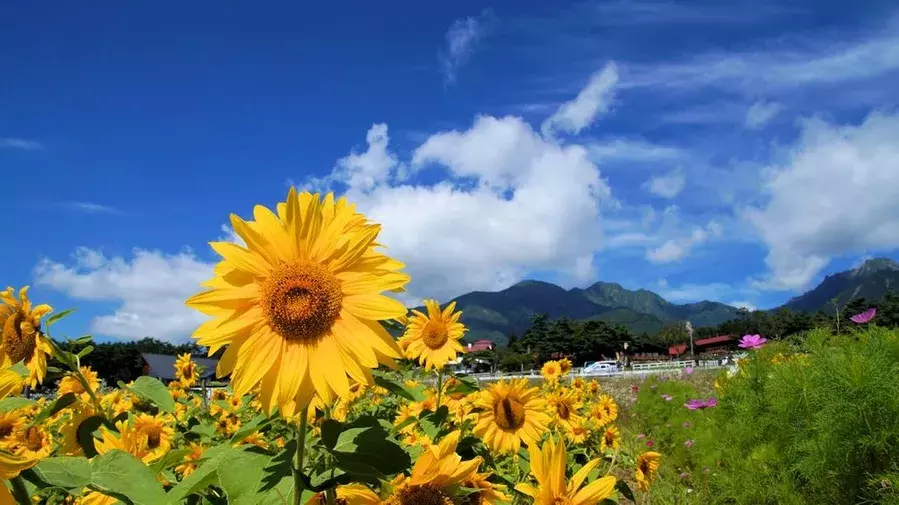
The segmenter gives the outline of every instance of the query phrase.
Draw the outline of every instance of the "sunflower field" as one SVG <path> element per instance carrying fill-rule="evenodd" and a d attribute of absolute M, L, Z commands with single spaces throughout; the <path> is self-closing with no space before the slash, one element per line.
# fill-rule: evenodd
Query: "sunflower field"
<path fill-rule="evenodd" d="M 899 425 L 899 337 L 889 330 L 847 337 L 837 345 L 829 334 L 815 336 L 816 345 L 768 345 L 757 335 L 743 337 L 750 356 L 729 372 L 687 372 L 629 383 L 590 380 L 574 375 L 569 360 L 547 361 L 537 384 L 523 379 L 479 383 L 473 378 L 448 372 L 446 365 L 464 351 L 460 341 L 466 330 L 454 305 L 426 299 L 424 312 L 412 311 L 386 293 L 401 292 L 410 280 L 401 263 L 383 253 L 377 239 L 380 229 L 345 199 L 293 191 L 273 209 L 255 206 L 252 221 L 231 215 L 231 225 L 244 243 L 212 242 L 221 259 L 204 289 L 185 303 L 209 317 L 192 335 L 196 342 L 220 357 L 215 374 L 230 383 L 214 390 L 198 380 L 202 371 L 187 353 L 175 361 L 175 380 L 167 384 L 145 375 L 129 383 L 101 384 L 96 372 L 81 362 L 93 349 L 89 335 L 61 344 L 50 336 L 54 324 L 69 313 L 31 302 L 27 288 L 0 290 L 0 504 L 162 505 L 166 504 L 403 505 L 592 505 L 602 503 L 830 503 L 828 496 L 865 497 L 870 504 L 885 496 L 899 472 Z M 26 389 L 54 387 L 53 394 L 31 399 Z M 843 496 L 827 491 L 828 483 L 842 482 Z M 830 420 L 810 421 L 818 413 L 828 413 Z M 852 456 L 852 474 L 840 466 Z"/>
<path fill-rule="evenodd" d="M 548 365 L 542 385 L 534 386 L 524 379 L 479 385 L 469 378 L 443 372 L 446 364 L 463 351 L 460 340 L 466 331 L 454 306 L 426 300 L 426 313 L 411 311 L 385 292 L 401 292 L 410 279 L 403 264 L 381 252 L 377 239 L 380 229 L 345 199 L 293 191 L 273 209 L 255 206 L 252 221 L 231 215 L 231 224 L 244 243 L 211 242 L 221 258 L 204 290 L 185 302 L 210 318 L 192 336 L 212 354 L 224 350 L 215 373 L 231 382 L 226 389 L 197 388 L 199 369 L 188 354 L 176 360 L 176 380 L 167 384 L 146 376 L 113 387 L 101 386 L 96 373 L 80 361 L 92 351 L 89 336 L 60 345 L 49 336 L 53 324 L 68 313 L 30 302 L 26 288 L 0 292 L 0 367 L 0 503 L 154 504 L 363 504 L 428 505 L 524 503 L 585 505 L 630 498 L 649 489 L 658 472 L 660 454 L 648 450 L 638 454 L 621 450 L 617 403 L 593 381 L 568 381 L 571 365 L 567 360 Z M 34 399 L 20 396 L 24 388 L 41 386 L 46 381 L 58 381 L 54 397 Z M 403 335 L 397 341 L 384 326 L 402 326 Z"/>

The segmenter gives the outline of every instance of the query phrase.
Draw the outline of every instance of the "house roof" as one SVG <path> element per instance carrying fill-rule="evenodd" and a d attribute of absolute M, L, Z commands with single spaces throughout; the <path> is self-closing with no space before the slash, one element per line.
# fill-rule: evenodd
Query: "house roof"
<path fill-rule="evenodd" d="M 687 347 L 687 344 L 683 343 L 679 344 L 676 344 L 669 347 L 669 355 L 677 355 L 682 354 L 686 351 Z"/>
<path fill-rule="evenodd" d="M 729 335 L 723 335 L 702 339 L 694 341 L 694 344 L 700 346 L 715 344 L 729 341 L 733 340 L 733 337 Z"/>
<path fill-rule="evenodd" d="M 177 357 L 175 356 L 147 353 L 141 353 L 143 359 L 149 367 L 149 375 L 152 377 L 165 380 L 176 380 L 174 367 Z M 209 379 L 214 378 L 218 360 L 205 358 L 192 357 L 193 361 L 205 369 L 200 376 L 201 379 Z"/>

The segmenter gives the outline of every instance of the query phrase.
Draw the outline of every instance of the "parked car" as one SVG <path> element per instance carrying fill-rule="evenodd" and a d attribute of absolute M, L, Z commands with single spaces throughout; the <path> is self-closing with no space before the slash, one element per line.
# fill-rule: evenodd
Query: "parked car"
<path fill-rule="evenodd" d="M 611 375 L 619 373 L 620 371 L 616 361 L 599 361 L 595 362 L 586 362 L 581 371 L 582 374 L 599 375 Z"/>

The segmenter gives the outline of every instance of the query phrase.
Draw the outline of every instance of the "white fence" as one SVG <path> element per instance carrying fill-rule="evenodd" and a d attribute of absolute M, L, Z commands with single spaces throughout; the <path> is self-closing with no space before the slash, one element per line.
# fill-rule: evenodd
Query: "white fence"
<path fill-rule="evenodd" d="M 683 361 L 667 361 L 634 363 L 631 370 L 621 370 L 612 372 L 607 370 L 591 372 L 578 368 L 573 369 L 571 375 L 583 377 L 613 377 L 635 375 L 645 375 L 683 370 L 688 367 L 699 367 L 705 369 L 721 368 L 725 366 L 716 361 L 703 361 L 685 360 Z M 538 369 L 523 372 L 507 373 L 500 372 L 494 373 L 477 373 L 468 375 L 479 381 L 494 381 L 502 379 L 517 379 L 521 378 L 536 379 L 543 378 Z"/>

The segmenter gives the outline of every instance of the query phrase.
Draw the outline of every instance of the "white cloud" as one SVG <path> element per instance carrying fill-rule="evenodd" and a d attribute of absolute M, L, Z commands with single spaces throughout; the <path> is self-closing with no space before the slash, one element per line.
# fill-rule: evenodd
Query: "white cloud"
<path fill-rule="evenodd" d="M 771 269 L 769 278 L 758 281 L 758 286 L 773 289 L 796 289 L 806 287 L 834 256 L 878 250 L 883 251 L 899 248 L 899 159 L 899 114 L 872 113 L 859 125 L 834 125 L 818 119 L 812 119 L 805 122 L 801 136 L 787 154 L 785 163 L 767 168 L 764 191 L 768 199 L 763 206 L 747 210 L 744 215 L 755 227 L 769 249 L 765 262 Z"/>
<path fill-rule="evenodd" d="M 643 186 L 646 190 L 653 194 L 661 197 L 670 199 L 676 197 L 684 188 L 686 180 L 686 176 L 682 170 L 677 169 L 667 174 L 654 177 L 645 182 Z"/>
<path fill-rule="evenodd" d="M 745 306 L 751 310 L 755 310 L 755 304 L 745 301 L 731 301 L 743 297 L 751 299 L 757 295 L 757 291 L 752 287 L 745 285 L 735 285 L 717 282 L 703 284 L 697 283 L 688 283 L 677 286 L 671 286 L 666 280 L 660 280 L 657 292 L 667 300 L 677 303 L 692 303 L 705 300 L 716 301 L 736 307 Z"/>
<path fill-rule="evenodd" d="M 725 5 L 693 5 L 683 2 L 671 2 L 620 0 L 587 4 L 597 15 L 593 21 L 596 23 L 613 25 L 632 24 L 719 24 L 726 23 L 735 24 L 754 23 L 771 17 L 798 12 L 779 6 L 762 4 L 755 2 L 750 5 L 729 4 Z"/>
<path fill-rule="evenodd" d="M 386 244 L 390 254 L 405 262 L 413 280 L 409 288 L 409 301 L 429 296 L 445 299 L 473 290 L 500 289 L 522 279 L 529 271 L 554 270 L 579 281 L 591 279 L 593 254 L 601 246 L 600 204 L 610 196 L 610 190 L 582 145 L 560 145 L 544 138 L 519 117 L 480 116 L 468 130 L 442 132 L 432 135 L 413 152 L 411 166 L 417 171 L 444 170 L 447 176 L 442 182 L 426 186 L 392 182 L 391 175 L 372 186 L 344 174 L 342 182 L 349 187 L 345 194 L 368 216 L 384 226 L 379 242 Z M 338 170 L 331 176 L 338 180 L 341 176 Z"/>
<path fill-rule="evenodd" d="M 97 334 L 125 340 L 137 339 L 149 336 L 168 341 L 185 341 L 196 327 L 205 320 L 205 316 L 185 306 L 185 300 L 202 289 L 200 283 L 211 277 L 213 265 L 197 259 L 190 251 L 169 255 L 156 251 L 134 249 L 131 259 L 118 256 L 108 258 L 101 251 L 87 248 L 77 248 L 73 264 L 68 265 L 45 258 L 35 268 L 36 282 L 64 293 L 75 300 L 111 302 L 119 305 L 112 314 L 95 317 L 90 324 L 90 331 Z"/>
<path fill-rule="evenodd" d="M 726 302 L 728 306 L 729 305 L 738 308 L 744 308 L 750 311 L 757 311 L 758 309 L 757 305 L 753 304 L 752 302 L 744 301 L 732 301 Z"/>
<path fill-rule="evenodd" d="M 782 105 L 776 102 L 768 102 L 761 100 L 754 103 L 747 111 L 744 125 L 750 129 L 761 129 L 780 112 Z"/>
<path fill-rule="evenodd" d="M 477 43 L 482 39 L 486 32 L 486 24 L 490 17 L 490 12 L 486 11 L 477 17 L 469 17 L 454 21 L 445 35 L 446 47 L 439 56 L 441 70 L 447 83 L 454 83 L 461 67 L 467 63 Z"/>
<path fill-rule="evenodd" d="M 775 93 L 811 85 L 845 85 L 850 82 L 870 79 L 899 71 L 899 37 L 892 24 L 881 32 L 874 31 L 866 38 L 847 42 L 844 38 L 835 43 L 832 36 L 813 39 L 777 40 L 776 51 L 766 48 L 739 52 L 712 52 L 701 54 L 689 60 L 664 64 L 629 65 L 628 79 L 622 82 L 621 87 L 644 86 L 695 91 L 705 86 L 714 86 L 749 95 L 757 95 L 761 92 Z"/>
<path fill-rule="evenodd" d="M 701 227 L 694 228 L 688 236 L 671 239 L 667 240 L 659 246 L 655 248 L 647 250 L 645 255 L 646 259 L 653 263 L 669 263 L 684 260 L 694 247 L 707 241 L 711 238 L 719 238 L 723 233 L 723 228 L 721 224 L 713 220 L 708 223 L 705 227 Z"/>
<path fill-rule="evenodd" d="M 32 150 L 41 150 L 45 148 L 40 142 L 18 138 L 0 138 L 0 149 L 4 148 L 9 149 Z"/>
<path fill-rule="evenodd" d="M 122 211 L 114 207 L 91 202 L 69 202 L 62 205 L 74 211 L 95 214 L 115 214 L 120 215 L 124 213 Z"/>
<path fill-rule="evenodd" d="M 545 136 L 551 137 L 556 132 L 576 134 L 592 124 L 597 117 L 608 112 L 614 99 L 614 91 L 619 79 L 617 68 L 614 62 L 609 62 L 604 68 L 592 75 L 588 83 L 574 99 L 561 105 L 557 111 L 542 123 L 541 129 Z"/>
<path fill-rule="evenodd" d="M 688 153 L 677 147 L 653 143 L 640 139 L 611 138 L 592 142 L 588 146 L 591 159 L 598 163 L 606 161 L 626 161 L 649 162 L 668 161 L 687 157 Z"/>

